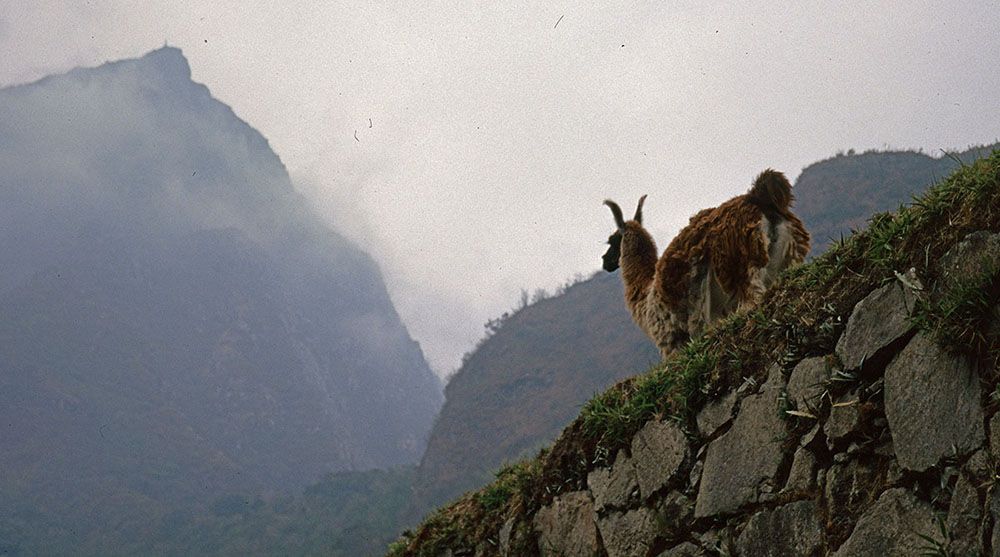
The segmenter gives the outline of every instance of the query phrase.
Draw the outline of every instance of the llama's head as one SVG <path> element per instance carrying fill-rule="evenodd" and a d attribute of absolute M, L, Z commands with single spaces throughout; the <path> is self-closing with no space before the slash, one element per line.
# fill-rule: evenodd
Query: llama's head
<path fill-rule="evenodd" d="M 607 251 L 603 256 L 603 268 L 608 272 L 613 272 L 618 269 L 620 265 L 621 245 L 623 233 L 626 229 L 626 222 L 623 217 L 620 207 L 614 202 L 610 200 L 605 200 L 605 204 L 611 209 L 617 229 L 609 237 L 607 242 L 609 246 Z M 640 226 L 642 222 L 642 208 L 646 195 L 643 195 L 639 200 L 635 215 L 633 220 Z"/>

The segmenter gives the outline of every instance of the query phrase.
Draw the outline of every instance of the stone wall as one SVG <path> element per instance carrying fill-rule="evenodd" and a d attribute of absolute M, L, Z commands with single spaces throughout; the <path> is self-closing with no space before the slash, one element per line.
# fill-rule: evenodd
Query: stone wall
<path fill-rule="evenodd" d="M 902 275 L 872 292 L 854 307 L 833 353 L 772 367 L 764 384 L 749 383 L 708 403 L 692 425 L 655 420 L 647 424 L 613 459 L 611 466 L 590 471 L 583 491 L 561 494 L 527 520 L 509 521 L 499 535 L 501 555 L 513 555 L 512 540 L 535 537 L 541 556 L 656 557 L 706 555 L 1000 555 L 1000 495 L 995 488 L 1000 451 L 1000 414 L 995 415 L 994 385 L 984 386 L 976 362 L 943 349 L 929 334 L 916 330 L 910 319 L 915 303 L 928 294 L 914 275 Z M 1000 264 L 1000 235 L 973 234 L 941 262 L 956 275 L 974 272 L 988 259 Z"/>

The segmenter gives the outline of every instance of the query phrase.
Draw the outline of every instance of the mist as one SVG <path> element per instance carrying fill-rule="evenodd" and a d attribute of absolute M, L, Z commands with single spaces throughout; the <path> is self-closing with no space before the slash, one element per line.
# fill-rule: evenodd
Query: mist
<path fill-rule="evenodd" d="M 142 56 L 51 76 L 30 84 L 0 88 L 0 265 L 5 271 L 0 279 L 0 434 L 3 505 L 0 509 L 0 553 L 145 554 L 159 543 L 173 543 L 208 516 L 227 516 L 276 493 L 295 494 L 335 473 L 411 466 L 418 461 L 442 399 L 441 385 L 395 311 L 376 263 L 351 241 L 325 225 L 298 191 L 266 139 L 191 77 L 189 64 L 178 48 L 160 48 Z M 368 475 L 344 481 L 368 485 Z M 211 551 L 193 541 L 194 553 Z"/>
<path fill-rule="evenodd" d="M 439 375 L 448 374 L 482 333 L 482 323 L 515 305 L 520 289 L 553 288 L 572 275 L 595 271 L 610 222 L 600 201 L 609 196 L 627 205 L 648 192 L 648 221 L 663 245 L 692 213 L 742 191 L 763 167 L 775 167 L 795 177 L 804 165 L 848 149 L 920 148 L 930 153 L 996 141 L 1000 17 L 993 2 L 968 2 L 943 9 L 936 3 L 866 2 L 855 7 L 748 3 L 735 7 L 683 2 L 651 5 L 633 2 L 492 6 L 472 3 L 303 4 L 248 10 L 234 3 L 154 2 L 140 5 L 104 4 L 66 9 L 57 2 L 0 2 L 0 44 L 9 52 L 0 83 L 24 82 L 54 70 L 140 53 L 165 42 L 181 47 L 192 62 L 194 76 L 265 134 L 288 167 L 294 181 L 343 233 L 373 253 L 386 275 L 393 301 Z"/>

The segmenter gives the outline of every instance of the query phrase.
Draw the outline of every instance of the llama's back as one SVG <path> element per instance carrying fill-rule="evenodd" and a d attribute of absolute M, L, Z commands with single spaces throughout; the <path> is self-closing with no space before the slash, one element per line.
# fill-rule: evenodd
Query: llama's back
<path fill-rule="evenodd" d="M 657 285 L 668 305 L 676 310 L 689 303 L 689 289 L 700 282 L 697 277 L 708 276 L 709 268 L 723 290 L 737 296 L 741 293 L 741 285 L 748 280 L 746 269 L 750 266 L 764 266 L 767 260 L 767 247 L 754 232 L 764 215 L 763 211 L 755 204 L 747 202 L 747 196 L 743 195 L 729 200 L 718 207 L 702 210 L 693 217 L 688 225 L 670 243 L 657 264 Z"/>
<path fill-rule="evenodd" d="M 692 217 L 688 225 L 671 242 L 657 264 L 657 286 L 660 295 L 675 316 L 680 317 L 690 336 L 700 334 L 706 327 L 740 308 L 755 305 L 763 293 L 786 267 L 802 262 L 809 249 L 809 235 L 800 219 L 791 212 L 791 185 L 782 173 L 769 169 L 759 175 L 748 193 L 731 199 L 716 208 L 702 210 Z"/>
<path fill-rule="evenodd" d="M 688 225 L 684 227 L 670 243 L 658 261 L 656 268 L 657 286 L 665 303 L 676 311 L 682 311 L 687 302 L 689 286 L 692 282 L 692 270 L 704 257 L 706 250 L 706 238 L 713 226 L 713 222 L 717 217 L 716 213 L 719 207 L 701 210 L 690 218 Z"/>

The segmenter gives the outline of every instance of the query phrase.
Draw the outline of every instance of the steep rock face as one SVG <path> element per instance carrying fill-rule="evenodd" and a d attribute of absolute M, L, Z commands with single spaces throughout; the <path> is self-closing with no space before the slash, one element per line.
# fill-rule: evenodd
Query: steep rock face
<path fill-rule="evenodd" d="M 190 77 L 190 68 L 179 50 L 165 47 L 140 58 L 77 71 L 0 91 L 0 297 L 0 445 L 0 494 L 24 508 L 70 509 L 88 500 L 98 512 L 126 501 L 204 500 L 232 490 L 265 491 L 299 488 L 332 471 L 415 463 L 441 399 L 440 386 L 394 311 L 374 261 L 339 235 L 325 227 L 292 187 L 284 167 L 265 139 Z"/>

